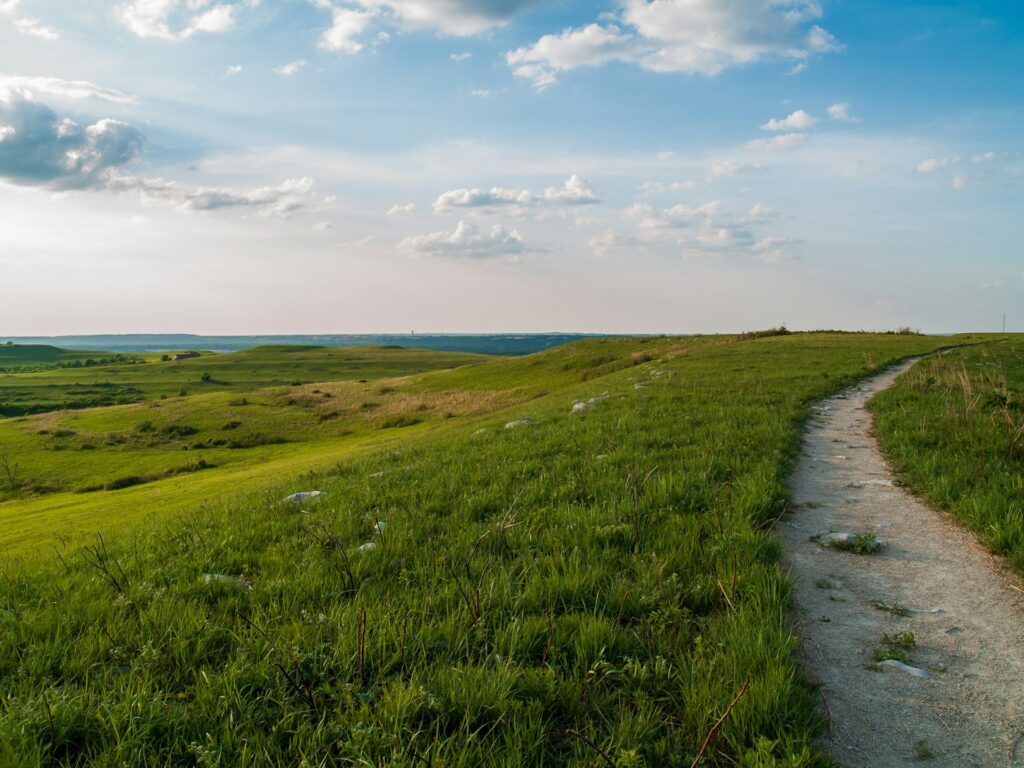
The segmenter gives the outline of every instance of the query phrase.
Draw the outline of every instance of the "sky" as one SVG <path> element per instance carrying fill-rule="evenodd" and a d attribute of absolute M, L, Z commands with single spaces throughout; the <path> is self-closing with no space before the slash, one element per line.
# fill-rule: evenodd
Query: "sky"
<path fill-rule="evenodd" d="M 921 2 L 882 0 L 79 0 L 0 0 L 0 334 L 498 332 L 710 333 L 769 327 L 988 331 L 1024 329 L 1024 9 L 1017 1 Z"/>

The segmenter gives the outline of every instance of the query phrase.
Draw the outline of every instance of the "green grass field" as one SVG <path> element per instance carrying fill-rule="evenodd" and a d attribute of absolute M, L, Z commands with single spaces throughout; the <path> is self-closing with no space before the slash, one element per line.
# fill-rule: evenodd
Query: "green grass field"
<path fill-rule="evenodd" d="M 160 354 L 133 355 L 128 363 L 118 363 L 115 355 L 67 351 L 39 345 L 0 346 L 0 416 L 16 416 L 60 410 L 123 404 L 217 392 L 242 393 L 268 387 L 327 381 L 356 381 L 408 375 L 483 360 L 484 356 L 387 347 L 366 347 L 339 349 L 305 346 L 266 346 L 220 355 L 206 353 L 197 358 L 162 362 Z M 67 361 L 81 360 L 113 360 L 100 366 L 67 367 Z"/>
<path fill-rule="evenodd" d="M 181 439 L 208 441 L 231 408 L 265 408 L 283 434 L 323 429 L 318 438 L 268 447 L 265 460 L 207 469 L 118 490 L 46 495 L 3 503 L 1 541 L 14 548 L 0 581 L 0 765 L 185 765 L 690 766 L 719 717 L 730 712 L 703 754 L 704 765 L 797 766 L 824 764 L 811 745 L 818 724 L 795 665 L 787 607 L 790 594 L 771 529 L 786 507 L 786 481 L 810 403 L 896 359 L 951 343 L 933 337 L 809 334 L 740 340 L 726 337 L 593 340 L 518 359 L 494 359 L 385 382 L 277 387 L 244 395 L 259 406 L 231 406 L 227 393 L 35 419 L 77 419 L 73 441 L 104 431 L 137 434 L 139 419 L 163 429 L 158 403 L 199 430 Z M 323 393 L 332 392 L 355 434 L 341 437 L 318 425 Z M 428 415 L 405 428 L 363 411 L 368 385 L 381 409 Z M 53 550 L 54 535 L 67 516 L 79 515 L 80 530 Z M 281 502 L 286 493 L 316 489 L 325 495 L 302 506 Z M 42 424 L 29 419 L 13 426 L 31 431 Z M 94 453 L 68 448 L 54 458 Z"/>
<path fill-rule="evenodd" d="M 909 487 L 974 530 L 990 549 L 1006 557 L 1018 571 L 1024 572 L 1024 336 L 1014 335 L 1003 341 L 954 351 L 920 362 L 872 402 L 878 434 L 887 457 Z"/>

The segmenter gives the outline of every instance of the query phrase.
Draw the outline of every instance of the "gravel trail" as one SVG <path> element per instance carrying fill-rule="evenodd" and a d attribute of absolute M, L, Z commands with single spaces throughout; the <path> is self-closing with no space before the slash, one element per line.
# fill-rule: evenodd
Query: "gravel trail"
<path fill-rule="evenodd" d="M 784 562 L 795 577 L 795 630 L 801 640 L 800 659 L 806 676 L 820 688 L 820 711 L 829 724 L 820 744 L 842 766 L 1024 766 L 1024 589 L 1021 582 L 966 531 L 898 486 L 873 437 L 867 401 L 914 363 L 908 361 L 815 406 L 797 467 L 790 479 L 793 509 L 777 528 L 784 544 Z M 886 544 L 877 554 L 857 554 L 824 546 L 810 537 L 831 532 L 873 534 Z M 909 669 L 876 662 L 875 649 L 887 650 L 882 636 L 912 633 L 917 646 L 900 650 Z"/>

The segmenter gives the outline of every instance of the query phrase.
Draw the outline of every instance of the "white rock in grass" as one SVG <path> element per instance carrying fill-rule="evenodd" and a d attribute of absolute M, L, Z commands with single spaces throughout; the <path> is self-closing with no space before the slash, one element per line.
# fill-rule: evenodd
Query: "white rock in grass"
<path fill-rule="evenodd" d="M 305 492 L 300 492 L 294 493 L 285 498 L 284 501 L 298 504 L 310 500 L 316 499 L 323 495 L 321 491 L 309 491 Z"/>
<path fill-rule="evenodd" d="M 505 429 L 512 429 L 532 424 L 535 421 L 530 417 L 526 417 L 521 419 L 520 419 L 509 422 L 505 424 Z"/>
<path fill-rule="evenodd" d="M 381 534 L 387 527 L 387 523 L 381 520 L 377 520 L 374 526 L 374 534 Z"/>
<path fill-rule="evenodd" d="M 922 680 L 926 680 L 930 679 L 930 675 L 925 670 L 908 665 L 898 660 L 892 659 L 888 659 L 883 661 L 879 662 L 879 666 L 892 668 L 904 672 Z"/>
<path fill-rule="evenodd" d="M 356 551 L 360 553 L 368 552 L 374 550 L 377 546 L 376 542 L 372 541 L 369 541 L 357 547 Z"/>
<path fill-rule="evenodd" d="M 581 413 L 594 407 L 599 403 L 609 397 L 609 394 L 606 390 L 603 394 L 596 396 L 585 402 L 581 401 L 576 401 L 572 409 L 572 413 Z"/>

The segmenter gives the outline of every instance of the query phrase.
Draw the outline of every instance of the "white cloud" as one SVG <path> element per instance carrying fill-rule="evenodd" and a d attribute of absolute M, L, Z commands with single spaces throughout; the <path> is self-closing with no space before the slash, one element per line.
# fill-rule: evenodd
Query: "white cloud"
<path fill-rule="evenodd" d="M 143 199 L 170 202 L 185 211 L 196 212 L 214 211 L 227 209 L 250 210 L 263 217 L 286 217 L 309 206 L 314 190 L 314 180 L 308 177 L 287 180 L 279 186 L 242 190 L 220 187 L 187 187 L 172 181 L 125 176 L 111 178 L 105 186 L 112 191 L 138 193 Z"/>
<path fill-rule="evenodd" d="M 931 158 L 920 162 L 917 167 L 917 171 L 923 173 L 929 173 L 934 171 L 957 163 L 961 159 L 958 157 L 949 157 L 944 159 Z"/>
<path fill-rule="evenodd" d="M 827 108 L 827 113 L 832 120 L 843 122 L 860 122 L 859 119 L 850 114 L 850 103 L 835 103 Z"/>
<path fill-rule="evenodd" d="M 464 36 L 477 34 L 505 24 L 522 10 L 532 5 L 537 4 L 538 0 L 353 0 L 359 5 L 370 10 L 384 12 L 400 26 L 408 28 L 430 28 L 446 35 Z"/>
<path fill-rule="evenodd" d="M 516 75 L 530 80 L 541 91 L 557 82 L 558 73 L 586 66 L 597 66 L 616 61 L 633 64 L 655 72 L 680 72 L 712 76 L 731 66 L 750 64 L 766 58 L 806 59 L 813 54 L 838 50 L 842 48 L 828 31 L 811 23 L 823 16 L 818 0 L 622 0 L 620 12 L 606 21 L 543 36 L 532 45 L 509 52 L 505 59 Z"/>
<path fill-rule="evenodd" d="M 404 204 L 397 204 L 393 206 L 387 211 L 387 215 L 392 216 L 409 214 L 415 212 L 418 207 L 412 202 Z"/>
<path fill-rule="evenodd" d="M 756 140 L 749 142 L 748 146 L 753 149 L 764 150 L 785 150 L 790 149 L 806 141 L 807 135 L 803 133 L 789 133 L 776 136 L 770 139 Z"/>
<path fill-rule="evenodd" d="M 795 76 L 800 74 L 807 69 L 807 61 L 802 61 L 795 64 L 785 73 L 789 76 Z"/>
<path fill-rule="evenodd" d="M 344 0 L 309 0 L 313 5 L 332 12 L 331 26 L 322 34 L 320 45 L 324 49 L 353 54 L 363 50 L 364 44 L 357 39 L 373 23 L 399 29 L 432 29 L 443 35 L 467 36 L 475 35 L 505 24 L 526 7 L 535 4 L 539 0 Z M 451 55 L 452 61 L 464 61 L 472 57 L 470 53 L 456 53 Z M 377 42 L 385 42 L 390 39 L 390 33 L 383 31 L 377 35 Z"/>
<path fill-rule="evenodd" d="M 973 164 L 981 164 L 993 161 L 997 157 L 995 153 L 991 151 L 989 151 L 982 154 L 975 155 L 970 158 L 970 162 Z"/>
<path fill-rule="evenodd" d="M 477 98 L 481 98 L 485 99 L 490 98 L 495 95 L 495 92 L 489 89 L 477 89 L 470 91 L 470 95 Z"/>
<path fill-rule="evenodd" d="M 115 19 L 139 37 L 175 41 L 185 40 L 198 33 L 222 33 L 234 27 L 236 10 L 242 6 L 257 6 L 260 0 L 228 0 L 215 4 L 208 0 L 132 0 L 115 8 L 113 12 Z"/>
<path fill-rule="evenodd" d="M 441 194 L 433 205 L 435 213 L 447 213 L 463 209 L 472 209 L 484 214 L 500 210 L 505 210 L 521 213 L 529 209 L 587 205 L 602 202 L 597 193 L 582 177 L 574 174 L 560 187 L 547 187 L 541 195 L 535 195 L 527 189 L 518 190 L 499 187 L 494 187 L 487 191 L 477 188 L 452 190 Z"/>
<path fill-rule="evenodd" d="M 226 76 L 232 76 L 240 73 L 244 70 L 242 65 L 230 65 L 225 71 Z"/>
<path fill-rule="evenodd" d="M 529 250 L 525 242 L 515 230 L 508 230 L 500 225 L 494 225 L 488 233 L 482 233 L 478 227 L 470 222 L 460 221 L 454 232 L 440 232 L 407 238 L 399 243 L 399 247 L 417 254 L 483 259 L 507 256 L 517 256 Z"/>
<path fill-rule="evenodd" d="M 746 217 L 749 222 L 761 222 L 780 217 L 779 212 L 760 202 L 758 202 L 750 209 Z"/>
<path fill-rule="evenodd" d="M 950 185 L 953 189 L 962 189 L 968 186 L 970 179 L 966 174 L 958 174 L 951 180 Z"/>
<path fill-rule="evenodd" d="M 332 25 L 322 34 L 319 45 L 326 50 L 353 54 L 362 50 L 364 46 L 356 38 L 364 32 L 376 14 L 372 11 L 359 11 L 347 8 L 332 8 Z"/>
<path fill-rule="evenodd" d="M 308 64 L 305 60 L 300 59 L 278 67 L 273 70 L 278 74 L 286 77 L 290 77 L 296 74 Z"/>
<path fill-rule="evenodd" d="M 768 169 L 761 165 L 731 161 L 716 161 L 711 164 L 709 175 L 712 179 L 721 177 L 739 175 L 744 175 L 763 172 Z"/>
<path fill-rule="evenodd" d="M 517 49 L 506 54 L 506 60 L 517 76 L 531 80 L 535 88 L 543 90 L 557 83 L 557 73 L 584 66 L 593 67 L 613 61 L 629 61 L 634 59 L 638 42 L 634 35 L 622 32 L 617 26 L 602 27 L 596 23 L 579 29 L 568 29 L 559 34 L 545 35 L 530 47 Z"/>
<path fill-rule="evenodd" d="M 327 232 L 333 229 L 333 225 L 328 221 L 318 221 L 314 226 L 314 231 L 321 232 Z"/>
<path fill-rule="evenodd" d="M 795 130 L 799 131 L 806 130 L 814 126 L 819 121 L 813 116 L 802 109 L 794 112 L 782 119 L 772 119 L 760 127 L 764 130 L 772 131 Z"/>
<path fill-rule="evenodd" d="M 549 187 L 545 189 L 543 199 L 545 203 L 557 205 L 567 205 L 571 206 L 593 204 L 601 202 L 597 192 L 583 179 L 578 175 L 574 174 L 559 188 Z"/>
<path fill-rule="evenodd" d="M 58 39 L 60 35 L 53 29 L 45 25 L 37 19 L 17 15 L 16 11 L 21 0 L 0 0 L 0 16 L 7 18 L 10 22 L 20 33 L 51 41 Z"/>
<path fill-rule="evenodd" d="M 80 189 L 102 187 L 115 170 L 137 159 L 145 142 L 143 135 L 134 127 L 118 120 L 102 119 L 84 128 L 69 118 L 61 118 L 50 108 L 18 92 L 5 93 L 0 90 L 0 126 L 4 127 L 4 137 L 0 145 L 0 178 L 25 186 L 40 186 L 61 189 Z"/>
<path fill-rule="evenodd" d="M 37 94 L 42 94 L 77 100 L 91 98 L 121 104 L 136 104 L 135 98 L 116 90 L 101 87 L 86 81 L 71 81 L 53 77 L 45 77 L 0 75 L 0 93 L 7 91 L 27 91 Z"/>
<path fill-rule="evenodd" d="M 688 258 L 726 257 L 754 259 L 772 262 L 792 261 L 796 258 L 786 247 L 801 242 L 797 239 L 772 235 L 758 237 L 752 228 L 778 217 L 778 213 L 762 203 L 756 204 L 745 216 L 737 217 L 726 212 L 719 201 L 712 201 L 699 206 L 677 205 L 666 208 L 658 208 L 647 203 L 636 203 L 623 211 L 626 219 L 634 223 L 634 231 L 629 233 L 606 232 L 591 239 L 589 245 L 595 254 L 605 256 L 617 250 L 637 249 L 669 255 L 681 255 Z"/>

